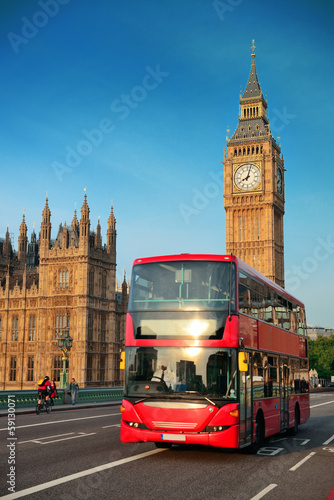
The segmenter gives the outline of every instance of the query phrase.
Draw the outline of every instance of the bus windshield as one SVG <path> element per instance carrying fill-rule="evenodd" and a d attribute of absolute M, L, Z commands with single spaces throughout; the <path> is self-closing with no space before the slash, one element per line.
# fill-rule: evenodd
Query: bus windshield
<path fill-rule="evenodd" d="M 230 292 L 231 296 L 231 311 L 235 310 L 235 265 L 227 262 L 184 260 L 186 261 L 160 262 L 135 265 L 133 270 L 129 303 L 129 311 L 180 311 L 221 310 L 225 311 L 229 310 Z"/>
<path fill-rule="evenodd" d="M 235 399 L 237 395 L 236 391 L 237 383 L 237 374 L 236 350 L 231 348 L 169 347 L 162 347 L 127 347 L 127 369 L 125 385 L 125 393 L 126 397 L 145 398 L 171 398 L 184 396 L 191 399 L 208 398 L 213 399 L 230 398 Z"/>

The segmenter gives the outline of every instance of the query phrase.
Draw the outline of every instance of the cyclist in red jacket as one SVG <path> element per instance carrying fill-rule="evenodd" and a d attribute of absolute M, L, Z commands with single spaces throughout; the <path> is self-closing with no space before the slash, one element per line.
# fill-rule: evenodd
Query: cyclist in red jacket
<path fill-rule="evenodd" d="M 51 384 L 48 376 L 44 376 L 42 383 L 41 381 L 39 382 L 38 391 L 38 398 L 39 396 L 38 404 L 38 408 L 41 408 L 42 400 L 42 398 L 44 398 L 46 402 L 47 406 L 49 404 L 48 400 L 51 392 Z"/>

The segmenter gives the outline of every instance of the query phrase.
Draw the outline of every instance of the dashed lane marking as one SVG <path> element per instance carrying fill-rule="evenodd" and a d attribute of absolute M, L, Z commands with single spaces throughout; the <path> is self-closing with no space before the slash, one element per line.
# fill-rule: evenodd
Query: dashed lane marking
<path fill-rule="evenodd" d="M 294 471 L 302 465 L 314 455 L 315 455 L 315 452 L 312 452 L 308 455 L 294 466 L 288 470 L 293 471 Z"/>
<path fill-rule="evenodd" d="M 272 490 L 278 485 L 276 484 L 271 484 L 268 486 L 260 492 L 255 496 L 250 499 L 252 500 L 258 500 L 262 498 L 268 493 Z"/>

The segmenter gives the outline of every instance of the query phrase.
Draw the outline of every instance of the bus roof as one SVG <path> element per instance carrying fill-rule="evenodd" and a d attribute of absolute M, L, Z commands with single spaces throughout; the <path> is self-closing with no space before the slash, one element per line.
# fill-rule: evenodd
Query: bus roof
<path fill-rule="evenodd" d="M 155 256 L 137 259 L 133 262 L 133 266 L 136 265 L 158 262 L 175 261 L 182 261 L 186 260 L 193 261 L 231 261 L 231 255 L 205 254 L 198 254 L 180 253 L 182 254 L 169 255 Z M 239 270 L 244 271 L 253 278 L 269 286 L 286 299 L 299 305 L 304 308 L 304 304 L 299 300 L 288 292 L 283 288 L 240 259 L 233 255 L 232 254 L 232 259 L 237 265 Z"/>

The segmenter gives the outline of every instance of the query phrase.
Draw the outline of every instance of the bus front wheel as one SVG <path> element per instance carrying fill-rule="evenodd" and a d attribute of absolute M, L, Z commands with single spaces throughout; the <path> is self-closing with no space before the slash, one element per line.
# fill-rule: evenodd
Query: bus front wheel
<path fill-rule="evenodd" d="M 248 448 L 248 451 L 252 454 L 256 454 L 262 445 L 264 441 L 265 433 L 265 425 L 263 415 L 260 413 L 258 413 L 256 418 L 255 431 L 255 435 L 254 440 Z"/>
<path fill-rule="evenodd" d="M 289 434 L 292 436 L 296 436 L 298 432 L 299 423 L 300 421 L 300 417 L 299 406 L 297 405 L 296 404 L 294 417 L 294 423 L 293 427 L 289 429 Z"/>

